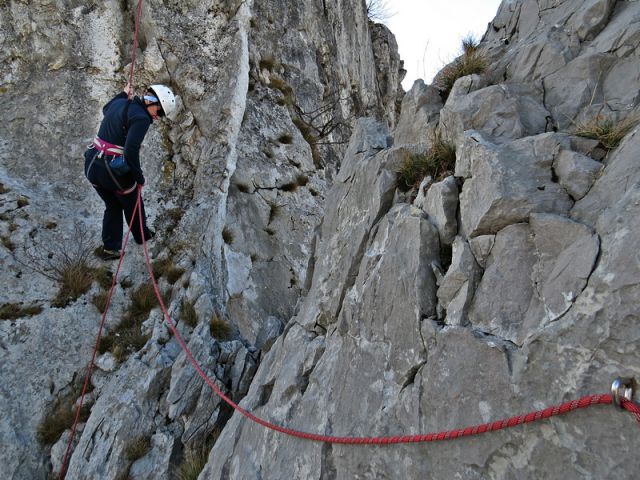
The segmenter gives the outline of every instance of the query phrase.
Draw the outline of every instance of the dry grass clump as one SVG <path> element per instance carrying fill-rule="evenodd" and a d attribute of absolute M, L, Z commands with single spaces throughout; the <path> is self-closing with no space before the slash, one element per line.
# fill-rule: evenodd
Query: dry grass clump
<path fill-rule="evenodd" d="M 175 476 L 176 480 L 196 480 L 206 465 L 208 458 L 209 451 L 204 447 L 197 449 L 191 449 L 187 450 L 182 463 L 175 469 Z"/>
<path fill-rule="evenodd" d="M 233 242 L 234 238 L 234 234 L 230 227 L 226 226 L 225 226 L 222 231 L 222 238 L 225 244 L 231 245 Z"/>
<path fill-rule="evenodd" d="M 431 176 L 435 181 L 439 181 L 445 177 L 451 174 L 455 167 L 456 155 L 455 146 L 447 143 L 439 136 L 435 138 L 431 147 L 426 153 L 418 154 L 411 154 L 407 153 L 403 162 L 398 172 L 398 187 L 403 191 L 407 191 L 416 186 L 427 176 Z"/>
<path fill-rule="evenodd" d="M 4 247 L 8 250 L 13 252 L 15 250 L 16 246 L 10 238 L 10 237 L 4 235 L 0 235 L 0 239 Z"/>
<path fill-rule="evenodd" d="M 124 448 L 125 458 L 130 462 L 134 462 L 141 458 L 149 452 L 151 448 L 151 437 L 147 435 L 140 435 L 128 441 Z"/>
<path fill-rule="evenodd" d="M 174 470 L 175 480 L 196 480 L 204 468 L 207 462 L 209 453 L 215 444 L 220 435 L 221 431 L 219 428 L 215 428 L 211 433 L 204 443 L 194 448 L 186 448 L 182 463 Z"/>
<path fill-rule="evenodd" d="M 279 143 L 284 144 L 289 144 L 293 143 L 293 136 L 290 134 L 286 133 L 281 135 L 277 139 Z"/>
<path fill-rule="evenodd" d="M 99 353 L 104 353 L 110 350 L 118 362 L 123 361 L 131 353 L 138 351 L 145 345 L 149 338 L 149 336 L 142 333 L 142 324 L 147 318 L 151 310 L 158 304 L 153 286 L 149 284 L 144 284 L 129 293 L 130 303 L 126 312 L 117 327 L 106 335 L 101 338 L 99 348 Z"/>
<path fill-rule="evenodd" d="M 70 239 L 52 236 L 41 242 L 33 241 L 24 251 L 24 257 L 17 256 L 16 259 L 24 266 L 58 283 L 59 289 L 51 305 L 55 307 L 64 307 L 88 291 L 95 280 L 104 288 L 109 288 L 111 281 L 111 273 L 108 269 L 98 266 L 98 260 L 94 258 L 92 240 L 86 229 L 80 225 L 76 223 L 74 234 Z"/>
<path fill-rule="evenodd" d="M 180 319 L 188 326 L 193 328 L 197 325 L 198 321 L 198 316 L 193 303 L 185 300 L 183 300 L 181 304 L 181 308 Z"/>
<path fill-rule="evenodd" d="M 619 121 L 601 115 L 597 115 L 586 121 L 576 123 L 573 133 L 578 136 L 594 139 L 600 142 L 603 148 L 609 151 L 616 148 L 624 137 L 627 135 L 638 122 L 638 118 L 634 116 L 630 116 L 623 120 Z"/>
<path fill-rule="evenodd" d="M 173 260 L 167 258 L 165 259 L 161 259 L 154 261 L 152 265 L 152 269 L 154 276 L 158 279 L 163 276 L 167 279 L 168 282 L 172 285 L 181 277 L 185 270 L 176 266 Z"/>
<path fill-rule="evenodd" d="M 103 314 L 106 308 L 106 304 L 108 296 L 108 292 L 106 291 L 101 291 L 93 296 L 92 300 L 91 300 L 94 306 L 98 309 L 99 313 Z"/>
<path fill-rule="evenodd" d="M 77 396 L 75 391 L 58 400 L 54 405 L 50 412 L 43 418 L 37 430 L 37 437 L 41 444 L 46 445 L 51 445 L 57 442 L 61 435 L 72 426 L 74 421 L 76 412 L 75 401 Z M 90 414 L 90 406 L 84 404 L 80 412 L 79 422 L 86 422 Z"/>
<path fill-rule="evenodd" d="M 209 322 L 209 327 L 211 336 L 219 340 L 226 340 L 230 338 L 232 333 L 232 329 L 228 322 L 222 318 L 215 312 Z"/>
<path fill-rule="evenodd" d="M 462 54 L 439 72 L 437 79 L 437 87 L 442 91 L 445 98 L 449 95 L 456 80 L 462 77 L 473 74 L 480 74 L 486 71 L 487 67 L 487 57 L 478 47 L 478 42 L 471 36 L 467 36 L 462 41 Z"/>
<path fill-rule="evenodd" d="M 42 307 L 39 305 L 32 305 L 24 306 L 18 303 L 4 303 L 0 308 L 0 320 L 12 320 L 29 316 L 37 315 L 42 312 Z"/>

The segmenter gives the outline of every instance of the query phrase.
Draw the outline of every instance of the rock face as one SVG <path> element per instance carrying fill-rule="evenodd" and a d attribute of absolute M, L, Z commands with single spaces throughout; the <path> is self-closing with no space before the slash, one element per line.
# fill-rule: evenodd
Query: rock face
<path fill-rule="evenodd" d="M 632 117 L 638 106 L 639 2 L 510 0 L 503 2 L 480 45 L 489 65 L 487 72 L 458 79 L 445 102 L 437 87 L 418 81 L 400 102 L 402 70 L 392 33 L 368 20 L 361 0 L 282 3 L 275 0 L 188 2 L 144 1 L 137 83 L 166 82 L 178 92 L 180 109 L 173 121 L 154 126 L 145 139 L 143 164 L 149 185 L 144 190 L 148 216 L 159 233 L 150 247 L 154 259 L 172 259 L 175 271 L 157 275 L 176 331 L 169 330 L 158 307 L 145 314 L 135 348 L 114 349 L 97 357 L 87 402 L 91 411 L 79 426 L 67 479 L 173 479 L 186 459 L 199 452 L 205 465 L 199 479 L 308 478 L 636 478 L 640 443 L 632 416 L 601 405 L 541 422 L 463 440 L 373 448 L 301 441 L 264 428 L 232 410 L 197 374 L 175 336 L 182 337 L 205 375 L 233 401 L 268 422 L 304 431 L 337 436 L 380 436 L 428 433 L 494 421 L 596 393 L 606 393 L 616 375 L 640 378 L 638 299 L 640 295 L 640 174 L 638 130 L 633 129 L 609 152 L 599 141 L 576 136 L 574 127 L 599 116 L 614 122 Z M 70 246 L 92 245 L 99 232 L 101 202 L 81 177 L 79 155 L 95 133 L 101 105 L 123 86 L 129 60 L 133 11 L 131 3 L 42 1 L 0 4 L 0 120 L 0 229 L 3 291 L 0 327 L 0 477 L 13 480 L 44 479 L 59 473 L 70 432 L 67 425 L 41 445 L 43 423 L 67 397 L 70 412 L 97 334 L 99 284 L 64 305 L 52 306 L 59 284 L 45 275 Z M 455 172 L 442 179 L 433 171 L 416 192 L 398 193 L 396 173 L 408 154 L 428 151 L 437 135 L 457 146 Z M 132 292 L 149 280 L 139 246 L 127 251 L 105 327 L 113 334 L 123 317 L 131 319 Z M 32 316 L 23 308 L 35 305 L 43 308 Z"/>

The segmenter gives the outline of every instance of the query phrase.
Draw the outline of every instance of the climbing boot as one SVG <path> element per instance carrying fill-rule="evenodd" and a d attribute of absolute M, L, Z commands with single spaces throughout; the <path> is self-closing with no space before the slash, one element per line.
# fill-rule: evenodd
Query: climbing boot
<path fill-rule="evenodd" d="M 103 247 L 99 247 L 95 249 L 94 254 L 99 258 L 103 260 L 112 260 L 119 259 L 120 257 L 120 252 L 118 251 L 110 250 Z"/>

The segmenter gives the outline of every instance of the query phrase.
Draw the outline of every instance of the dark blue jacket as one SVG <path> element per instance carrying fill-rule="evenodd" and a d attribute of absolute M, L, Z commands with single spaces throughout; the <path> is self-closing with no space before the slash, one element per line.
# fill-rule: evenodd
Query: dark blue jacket
<path fill-rule="evenodd" d="M 138 184 L 143 185 L 145 181 L 140 164 L 139 151 L 144 138 L 153 120 L 146 108 L 142 99 L 135 97 L 128 106 L 128 122 L 125 123 L 124 114 L 128 101 L 126 92 L 121 92 L 106 104 L 103 108 L 104 117 L 99 128 L 98 137 L 107 142 L 124 147 L 124 156 L 131 169 L 130 174 Z"/>

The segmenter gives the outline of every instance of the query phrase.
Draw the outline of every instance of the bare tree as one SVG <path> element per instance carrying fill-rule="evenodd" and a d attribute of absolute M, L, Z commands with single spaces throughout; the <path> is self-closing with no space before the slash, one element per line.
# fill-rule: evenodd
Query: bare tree
<path fill-rule="evenodd" d="M 367 15 L 370 20 L 375 22 L 386 23 L 390 18 L 394 16 L 396 12 L 393 12 L 390 8 L 386 0 L 366 0 Z"/>

